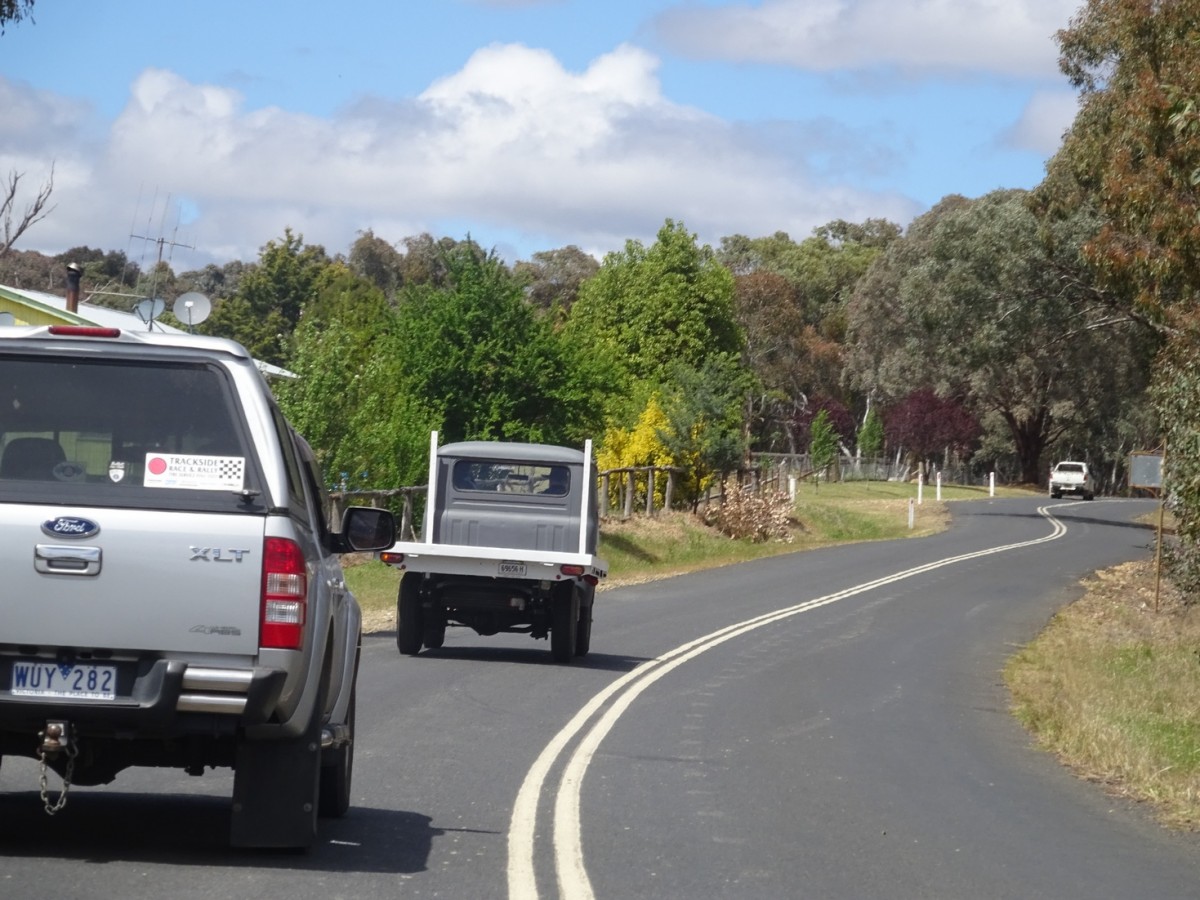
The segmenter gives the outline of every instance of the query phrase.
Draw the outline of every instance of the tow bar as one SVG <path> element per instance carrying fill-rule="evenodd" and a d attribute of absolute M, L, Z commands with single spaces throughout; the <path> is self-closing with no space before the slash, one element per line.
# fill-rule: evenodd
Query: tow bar
<path fill-rule="evenodd" d="M 61 720 L 48 720 L 44 729 L 38 736 L 40 742 L 37 755 L 40 765 L 40 796 L 47 814 L 52 816 L 65 807 L 75 759 L 79 750 L 72 739 L 70 722 Z M 51 803 L 48 786 L 48 760 L 57 759 L 59 755 L 66 753 L 67 759 L 62 789 L 57 799 Z"/>

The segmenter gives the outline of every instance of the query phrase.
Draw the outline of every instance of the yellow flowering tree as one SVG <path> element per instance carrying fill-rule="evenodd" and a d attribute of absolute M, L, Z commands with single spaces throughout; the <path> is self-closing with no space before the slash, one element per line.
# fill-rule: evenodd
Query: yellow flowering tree
<path fill-rule="evenodd" d="M 673 457 L 664 440 L 669 434 L 670 424 L 661 404 L 660 396 L 656 393 L 651 396 L 632 429 L 611 427 L 605 431 L 602 446 L 596 451 L 596 462 L 600 470 L 655 466 L 686 466 L 686 462 L 679 461 Z M 648 481 L 645 474 L 639 473 L 635 479 L 634 508 L 644 508 Z M 655 481 L 655 505 L 661 508 L 665 499 L 666 477 L 658 476 Z M 619 504 L 621 484 L 626 482 L 624 477 L 609 482 L 610 504 Z"/>

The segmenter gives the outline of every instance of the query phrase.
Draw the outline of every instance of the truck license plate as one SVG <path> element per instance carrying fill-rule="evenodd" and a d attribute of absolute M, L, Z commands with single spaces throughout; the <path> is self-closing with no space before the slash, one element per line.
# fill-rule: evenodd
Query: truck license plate
<path fill-rule="evenodd" d="M 25 696 L 111 700 L 116 698 L 116 666 L 82 664 L 70 665 L 33 661 L 14 661 L 12 671 L 11 694 Z"/>
<path fill-rule="evenodd" d="M 498 574 L 501 576 L 522 577 L 526 576 L 526 563 L 518 561 L 500 561 Z"/>

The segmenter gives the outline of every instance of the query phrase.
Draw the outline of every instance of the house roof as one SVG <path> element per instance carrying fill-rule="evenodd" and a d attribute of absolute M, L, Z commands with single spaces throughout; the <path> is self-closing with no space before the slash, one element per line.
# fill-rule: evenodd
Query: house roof
<path fill-rule="evenodd" d="M 148 323 L 135 313 L 97 305 L 81 300 L 75 313 L 67 311 L 67 298 L 54 294 L 0 285 L 0 312 L 12 313 L 16 325 L 76 324 L 93 325 L 130 331 L 151 331 L 170 334 L 187 334 L 182 330 L 154 319 Z M 254 360 L 260 371 L 267 377 L 284 378 L 296 378 L 295 373 L 261 360 Z"/>

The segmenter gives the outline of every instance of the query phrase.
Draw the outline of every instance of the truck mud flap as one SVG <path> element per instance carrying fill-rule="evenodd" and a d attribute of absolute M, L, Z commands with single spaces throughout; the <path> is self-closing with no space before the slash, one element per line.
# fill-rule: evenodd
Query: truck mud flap
<path fill-rule="evenodd" d="M 308 849 L 316 839 L 319 779 L 321 759 L 320 736 L 320 716 L 314 713 L 314 720 L 304 737 L 279 741 L 240 741 L 236 755 L 230 842 L 233 847 Z"/>

